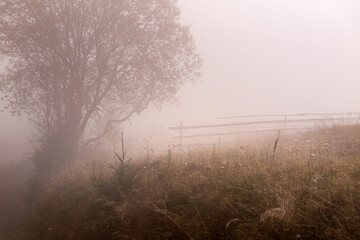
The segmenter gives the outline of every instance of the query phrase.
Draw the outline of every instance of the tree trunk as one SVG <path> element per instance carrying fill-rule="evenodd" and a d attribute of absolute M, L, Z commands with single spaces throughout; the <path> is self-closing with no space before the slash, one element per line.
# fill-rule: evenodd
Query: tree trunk
<path fill-rule="evenodd" d="M 42 192 L 54 178 L 71 167 L 75 160 L 77 153 L 78 153 L 79 139 L 75 134 L 71 137 L 67 134 L 57 134 L 56 136 L 52 136 L 48 141 L 44 142 L 41 148 L 36 151 L 32 159 L 34 164 L 34 171 L 32 176 L 30 180 L 31 191 L 34 191 L 35 194 Z"/>

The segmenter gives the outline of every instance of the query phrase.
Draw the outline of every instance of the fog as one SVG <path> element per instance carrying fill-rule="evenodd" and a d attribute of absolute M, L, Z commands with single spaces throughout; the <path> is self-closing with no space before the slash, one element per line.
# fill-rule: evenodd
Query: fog
<path fill-rule="evenodd" d="M 270 1 L 248 0 L 241 1 L 233 0 L 222 1 L 214 0 L 180 0 L 178 4 L 182 12 L 181 21 L 189 26 L 200 54 L 204 61 L 201 71 L 202 76 L 199 82 L 184 84 L 178 93 L 178 102 L 163 105 L 161 109 L 152 106 L 141 114 L 133 116 L 129 122 L 118 127 L 118 132 L 123 131 L 126 137 L 144 146 L 148 140 L 155 147 L 162 149 L 178 141 L 170 138 L 178 133 L 169 131 L 169 127 L 178 126 L 181 120 L 186 125 L 206 124 L 219 122 L 218 117 L 251 114 L 285 114 L 307 112 L 356 112 L 360 110 L 358 94 L 360 71 L 358 65 L 360 61 L 360 5 L 359 1 L 327 0 L 307 0 L 299 1 L 277 0 Z M 13 117 L 5 110 L 0 115 L 0 149 L 3 160 L 23 158 L 26 153 L 31 150 L 31 146 L 26 144 L 31 138 L 31 132 L 24 118 Z"/>
<path fill-rule="evenodd" d="M 360 2 L 356 0 L 196 0 L 127 1 L 73 0 L 68 1 L 38 0 L 1 0 L 0 8 L 0 239 L 87 239 L 360 239 L 360 187 L 360 98 Z"/>
<path fill-rule="evenodd" d="M 187 84 L 179 91 L 179 105 L 166 105 L 159 111 L 151 109 L 132 120 L 128 131 L 137 136 L 151 136 L 155 142 L 164 139 L 164 143 L 170 141 L 169 137 L 177 134 L 168 130 L 168 126 L 178 126 L 181 120 L 185 125 L 215 123 L 219 121 L 217 117 L 253 114 L 282 114 L 312 112 L 356 112 L 360 110 L 358 94 L 360 71 L 358 65 L 360 61 L 360 4 L 356 1 L 288 1 L 284 0 L 270 1 L 231 1 L 201 0 L 197 1 L 183 0 L 179 2 L 182 11 L 182 21 L 189 25 L 200 53 L 204 60 L 201 81 L 196 84 Z"/>

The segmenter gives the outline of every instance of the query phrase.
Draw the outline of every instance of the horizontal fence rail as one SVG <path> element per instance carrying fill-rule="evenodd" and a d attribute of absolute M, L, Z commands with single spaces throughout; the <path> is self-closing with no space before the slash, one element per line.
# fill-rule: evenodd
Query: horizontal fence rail
<path fill-rule="evenodd" d="M 352 115 L 360 115 L 360 113 L 301 113 L 297 114 L 283 114 L 257 115 L 245 115 L 237 116 L 221 117 L 217 118 L 220 119 L 228 119 L 241 118 L 245 118 L 264 117 L 295 117 L 314 116 L 336 116 L 343 115 L 341 116 Z"/>
<path fill-rule="evenodd" d="M 270 132 L 274 132 L 279 130 L 283 131 L 308 130 L 313 128 L 317 124 L 323 124 L 325 125 L 331 123 L 335 124 L 344 122 L 345 124 L 354 123 L 359 123 L 360 119 L 360 113 L 300 113 L 298 114 L 280 114 L 258 115 L 247 115 L 227 117 L 222 117 L 217 119 L 224 119 L 247 118 L 258 119 L 270 117 L 280 117 L 283 119 L 277 120 L 263 120 L 216 124 L 200 125 L 194 125 L 184 126 L 182 121 L 180 122 L 180 126 L 174 127 L 170 127 L 169 130 L 179 130 L 179 135 L 172 138 L 179 139 L 181 147 L 183 138 L 192 138 L 216 136 L 249 134 L 253 133 Z M 215 129 L 218 128 L 224 128 L 231 129 L 238 128 L 245 129 L 242 131 L 233 131 L 212 133 L 196 134 L 183 135 L 183 130 L 206 129 Z M 281 124 L 281 126 L 271 126 L 271 124 Z M 307 126 L 299 125 L 302 123 L 308 123 Z M 293 117 L 302 118 L 298 119 L 288 119 Z M 296 124 L 298 126 L 288 126 Z M 313 127 L 308 125 L 313 124 Z M 303 118 L 305 117 L 312 117 L 310 118 Z"/>
<path fill-rule="evenodd" d="M 181 136 L 182 138 L 186 138 L 203 137 L 213 136 L 232 135 L 236 135 L 253 133 L 264 132 L 275 132 L 279 130 L 279 128 L 269 129 L 257 130 L 247 131 L 233 132 L 221 133 L 205 134 Z M 310 127 L 302 128 L 298 127 L 300 128 L 290 128 L 280 129 L 283 131 L 289 131 L 300 130 L 313 129 Z M 181 137 L 179 136 L 175 136 L 174 139 L 178 139 Z"/>
<path fill-rule="evenodd" d="M 189 129 L 212 128 L 222 127 L 239 126 L 252 125 L 263 124 L 284 123 L 293 123 L 304 122 L 325 121 L 329 121 L 350 120 L 359 120 L 359 118 L 326 118 L 324 119 L 315 118 L 311 119 L 307 119 L 287 120 L 280 120 L 260 121 L 245 122 L 239 123 L 220 124 L 208 125 L 187 126 L 175 127 L 171 127 L 169 128 L 170 130 Z"/>

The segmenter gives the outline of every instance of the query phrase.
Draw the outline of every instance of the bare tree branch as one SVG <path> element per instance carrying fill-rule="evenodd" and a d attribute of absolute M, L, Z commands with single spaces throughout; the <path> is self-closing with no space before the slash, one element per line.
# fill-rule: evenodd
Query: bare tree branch
<path fill-rule="evenodd" d="M 53 150 L 62 145 L 64 153 L 80 149 L 80 141 L 87 133 L 89 124 L 94 120 L 106 122 L 104 129 L 98 136 L 88 139 L 84 144 L 84 148 L 105 136 L 112 124 L 124 122 L 134 114 L 143 111 L 152 103 L 160 104 L 173 98 L 180 85 L 187 81 L 196 80 L 199 76 L 199 70 L 201 63 L 188 27 L 182 25 L 179 20 L 180 11 L 175 1 L 151 1 L 143 0 L 121 1 L 74 0 L 68 1 L 38 0 L 3 0 L 0 4 L 0 54 L 9 57 L 8 70 L 0 79 L 0 85 L 9 103 L 10 110 L 14 113 L 26 112 L 42 134 L 44 146 L 51 146 Z M 107 120 L 107 116 L 123 116 L 123 118 Z M 100 108 L 103 114 L 98 114 Z"/>
<path fill-rule="evenodd" d="M 111 124 L 116 123 L 121 123 L 127 120 L 135 113 L 137 113 L 137 109 L 133 109 L 132 111 L 122 118 L 120 119 L 114 119 L 108 120 L 106 124 L 105 125 L 104 129 L 102 132 L 102 133 L 95 137 L 89 139 L 82 145 L 82 149 L 79 151 L 83 151 L 86 150 L 88 146 L 92 143 L 97 141 L 104 137 L 108 132 L 110 128 Z"/>

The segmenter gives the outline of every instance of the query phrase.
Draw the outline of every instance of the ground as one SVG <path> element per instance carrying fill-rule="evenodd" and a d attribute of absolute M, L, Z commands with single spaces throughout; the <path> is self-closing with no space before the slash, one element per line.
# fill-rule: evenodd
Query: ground
<path fill-rule="evenodd" d="M 106 159 L 98 159 L 104 164 L 71 171 L 56 178 L 31 207 L 23 219 L 24 232 L 29 239 L 180 239 L 360 239 L 360 128 L 356 126 L 337 126 L 293 136 L 280 136 L 278 143 L 274 140 L 266 144 L 230 147 L 218 145 L 208 149 L 190 150 L 186 152 L 170 152 L 162 156 L 148 156 L 135 160 L 110 162 Z"/>

